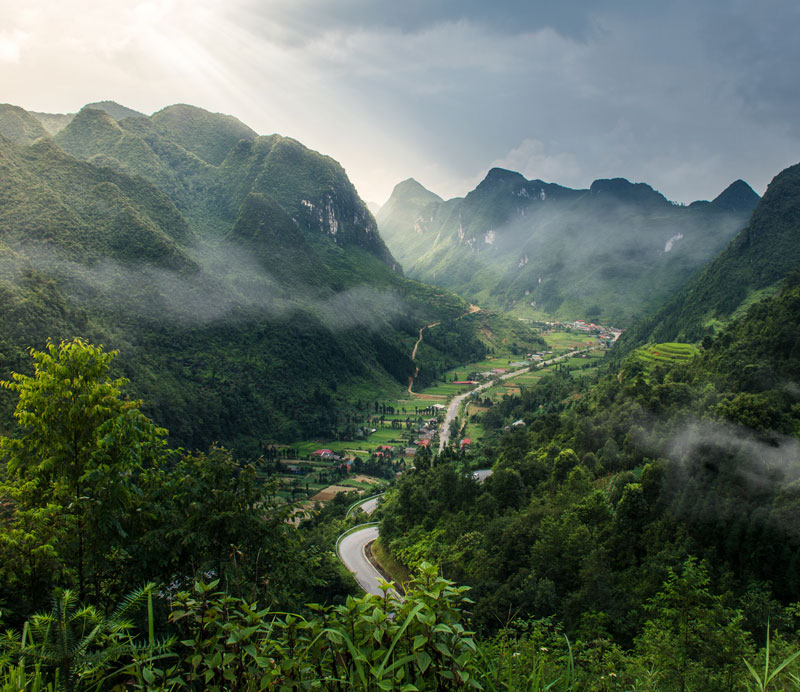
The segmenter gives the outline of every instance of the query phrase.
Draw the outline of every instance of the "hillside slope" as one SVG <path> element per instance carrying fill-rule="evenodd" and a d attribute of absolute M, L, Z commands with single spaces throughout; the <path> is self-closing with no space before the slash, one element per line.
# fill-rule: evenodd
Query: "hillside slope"
<path fill-rule="evenodd" d="M 619 343 L 624 350 L 650 341 L 699 341 L 706 334 L 713 335 L 719 326 L 739 310 L 775 288 L 783 278 L 800 267 L 800 163 L 781 172 L 773 179 L 753 213 L 749 223 L 707 267 L 678 291 L 663 307 L 631 329 Z"/>
<path fill-rule="evenodd" d="M 399 185 L 379 215 L 379 225 L 410 276 L 452 289 L 468 299 L 514 312 L 517 316 L 544 319 L 582 317 L 625 325 L 642 313 L 656 308 L 694 272 L 718 252 L 743 225 L 759 198 L 746 184 L 739 180 L 712 202 L 696 203 L 687 208 L 675 205 L 645 183 L 632 183 L 622 178 L 595 181 L 588 190 L 576 190 L 538 180 L 527 180 L 517 172 L 494 168 L 467 197 L 444 202 L 405 183 Z"/>
<path fill-rule="evenodd" d="M 459 317 L 469 306 L 453 294 L 405 279 L 378 233 L 375 221 L 338 162 L 279 135 L 260 137 L 235 119 L 186 106 L 168 107 L 148 119 L 120 105 L 82 108 L 57 134 L 14 143 L 0 134 L 0 259 L 4 268 L 0 289 L 0 379 L 25 366 L 24 349 L 75 335 L 120 351 L 119 368 L 149 405 L 148 414 L 169 428 L 173 444 L 202 449 L 215 441 L 234 447 L 241 455 L 257 456 L 266 442 L 332 435 L 347 416 L 352 402 L 366 393 L 407 384 L 415 365 L 409 355 L 421 325 Z M 430 361 L 447 368 L 460 353 L 433 350 Z M 9 425 L 8 393 L 0 391 L 0 428 Z"/>

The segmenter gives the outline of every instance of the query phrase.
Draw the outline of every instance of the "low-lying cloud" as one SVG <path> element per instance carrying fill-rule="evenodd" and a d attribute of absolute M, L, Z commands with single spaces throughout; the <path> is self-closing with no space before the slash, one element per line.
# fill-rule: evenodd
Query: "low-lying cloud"
<path fill-rule="evenodd" d="M 393 316 L 403 311 L 403 301 L 395 292 L 375 290 L 366 286 L 354 286 L 337 293 L 323 287 L 315 291 L 299 283 L 290 286 L 271 275 L 248 253 L 233 245 L 197 247 L 190 253 L 194 264 L 181 269 L 173 269 L 150 263 L 125 264 L 106 258 L 89 265 L 63 260 L 57 253 L 38 247 L 24 249 L 25 262 L 9 262 L 5 276 L 10 280 L 18 280 L 24 266 L 55 278 L 60 290 L 69 300 L 84 308 L 109 310 L 148 322 L 167 322 L 191 328 L 253 320 L 285 318 L 298 311 L 311 313 L 332 331 L 356 328 L 379 329 Z"/>

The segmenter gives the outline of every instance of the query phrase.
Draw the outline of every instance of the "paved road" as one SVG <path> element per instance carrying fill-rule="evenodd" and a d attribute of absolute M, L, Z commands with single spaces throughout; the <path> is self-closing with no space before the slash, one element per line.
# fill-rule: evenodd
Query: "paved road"
<path fill-rule="evenodd" d="M 346 519 L 355 512 L 364 511 L 369 516 L 376 509 L 379 499 L 382 498 L 384 493 L 380 493 L 374 497 L 360 504 L 355 505 L 350 508 L 346 514 Z"/>
<path fill-rule="evenodd" d="M 376 508 L 379 501 L 382 497 L 382 495 L 379 495 L 365 502 L 357 507 L 356 509 L 361 511 L 370 516 Z"/>
<path fill-rule="evenodd" d="M 378 580 L 381 576 L 368 560 L 364 552 L 364 547 L 378 537 L 378 526 L 370 526 L 355 532 L 345 537 L 339 545 L 339 555 L 343 563 L 354 575 L 360 586 L 368 593 L 379 595 L 383 593 L 379 587 Z"/>
<path fill-rule="evenodd" d="M 440 432 L 439 452 L 441 453 L 448 444 L 450 435 L 450 422 L 456 418 L 460 405 L 465 398 L 493 386 L 494 382 L 489 381 L 464 394 L 458 395 L 452 399 L 448 407 L 445 419 Z M 546 361 L 541 361 L 536 364 L 540 367 L 547 366 L 578 354 L 595 349 L 594 348 L 579 349 L 569 352 Z M 524 368 L 503 374 L 499 379 L 506 380 L 518 376 L 531 370 L 532 365 Z"/>

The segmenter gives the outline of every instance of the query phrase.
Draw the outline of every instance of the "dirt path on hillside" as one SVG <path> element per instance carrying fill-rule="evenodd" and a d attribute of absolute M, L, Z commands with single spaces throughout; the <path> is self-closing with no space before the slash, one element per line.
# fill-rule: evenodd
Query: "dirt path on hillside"
<path fill-rule="evenodd" d="M 419 331 L 419 336 L 413 348 L 411 356 L 412 362 L 415 361 L 418 348 L 423 339 L 423 333 L 425 329 L 429 329 L 439 325 L 442 322 L 435 322 L 421 327 Z M 419 371 L 419 367 L 415 367 L 414 375 L 409 377 L 408 393 L 412 396 L 423 396 L 412 391 L 413 384 L 415 379 L 418 375 Z M 478 312 L 482 309 L 478 305 L 469 304 L 469 310 L 455 319 L 461 319 L 466 316 Z M 432 398 L 447 398 L 446 396 L 440 395 L 428 395 Z"/>

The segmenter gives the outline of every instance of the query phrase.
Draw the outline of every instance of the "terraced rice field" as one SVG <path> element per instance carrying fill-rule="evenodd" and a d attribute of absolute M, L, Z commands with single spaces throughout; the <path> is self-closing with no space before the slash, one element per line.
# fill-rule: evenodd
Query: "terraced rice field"
<path fill-rule="evenodd" d="M 695 346 L 691 344 L 675 343 L 663 343 L 661 344 L 656 344 L 641 348 L 636 352 L 639 359 L 646 364 L 654 365 L 660 362 L 667 363 L 679 361 L 685 361 L 690 359 L 699 353 L 699 349 Z"/>

